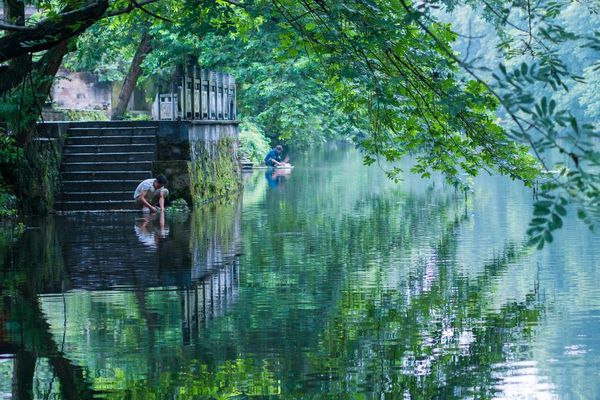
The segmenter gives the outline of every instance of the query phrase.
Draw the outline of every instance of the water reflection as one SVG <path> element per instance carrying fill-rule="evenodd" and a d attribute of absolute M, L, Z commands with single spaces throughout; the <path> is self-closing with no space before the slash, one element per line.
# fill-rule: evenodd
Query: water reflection
<path fill-rule="evenodd" d="M 82 215 L 41 221 L 6 258 L 1 270 L 0 346 L 0 393 L 17 398 L 38 397 L 169 398 L 188 399 L 262 396 L 355 398 L 380 397 L 415 399 L 492 398 L 573 398 L 578 382 L 585 382 L 581 397 L 596 398 L 598 382 L 584 379 L 598 361 L 597 319 L 600 290 L 595 283 L 598 242 L 565 220 L 564 248 L 551 246 L 538 254 L 523 245 L 531 201 L 529 193 L 505 181 L 488 178 L 477 183 L 478 192 L 465 200 L 437 178 L 425 183 L 409 176 L 400 184 L 391 183 L 380 168 L 364 168 L 357 153 L 350 151 L 330 151 L 297 161 L 295 171 L 272 191 L 262 171 L 245 176 L 244 202 L 204 209 L 190 215 L 168 215 L 163 224 L 156 216 Z"/>
<path fill-rule="evenodd" d="M 169 229 L 165 222 L 165 213 L 160 213 L 158 214 L 146 214 L 142 217 L 136 219 L 134 230 L 140 242 L 152 250 L 157 250 L 159 241 L 167 237 L 169 233 Z"/>
<path fill-rule="evenodd" d="M 153 352 L 164 347 L 166 343 L 190 344 L 200 328 L 213 319 L 223 315 L 236 300 L 239 282 L 240 203 L 172 217 L 156 215 L 138 215 L 92 214 L 50 218 L 40 221 L 31 221 L 32 228 L 25 233 L 15 249 L 7 254 L 1 270 L 0 339 L 0 376 L 9 376 L 9 380 L 0 380 L 0 398 L 31 398 L 56 396 L 71 399 L 89 398 L 103 392 L 112 392 L 114 380 L 125 372 L 130 377 L 151 375 Z M 144 358 L 149 369 L 144 371 Z M 141 350 L 147 356 L 139 358 Z"/>
<path fill-rule="evenodd" d="M 290 174 L 291 174 L 292 168 L 267 168 L 264 174 L 269 187 L 273 189 L 276 188 L 286 180 L 288 179 Z"/>
<path fill-rule="evenodd" d="M 24 399 L 33 398 L 34 382 L 42 382 L 43 391 L 37 394 L 50 393 L 58 386 L 64 398 L 72 399 L 89 397 L 92 391 L 90 383 L 84 378 L 84 368 L 77 365 L 67 358 L 63 350 L 64 341 L 58 341 L 52 333 L 37 296 L 47 286 L 46 282 L 60 281 L 64 271 L 63 259 L 58 244 L 54 221 L 49 221 L 44 226 L 28 231 L 20 244 L 20 251 L 9 253 L 1 271 L 1 285 L 2 300 L 0 313 L 3 317 L 1 329 L 0 358 L 9 359 L 0 365 L 4 370 L 2 375 L 6 375 L 6 369 L 12 370 L 12 379 L 1 383 L 0 393 L 11 394 L 11 398 Z"/>

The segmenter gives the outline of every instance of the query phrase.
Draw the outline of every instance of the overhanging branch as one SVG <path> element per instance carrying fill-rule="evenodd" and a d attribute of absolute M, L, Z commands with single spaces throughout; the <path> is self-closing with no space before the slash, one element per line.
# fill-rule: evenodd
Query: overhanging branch
<path fill-rule="evenodd" d="M 25 31 L 29 29 L 29 27 L 21 25 L 14 25 L 1 22 L 0 23 L 0 30 L 11 31 L 20 32 Z"/>
<path fill-rule="evenodd" d="M 129 0 L 134 4 L 135 8 L 139 9 L 145 13 L 153 17 L 161 20 L 165 22 L 173 22 L 173 21 L 158 15 L 144 8 L 143 5 L 134 0 Z"/>
<path fill-rule="evenodd" d="M 83 32 L 97 21 L 103 17 L 109 4 L 108 0 L 94 0 L 83 7 L 72 11 L 65 12 L 53 18 L 47 18 L 32 26 L 25 26 L 24 29 L 14 30 L 8 34 L 0 38 L 0 63 L 16 58 L 25 54 L 47 50 L 58 44 L 64 40 L 75 36 Z"/>
<path fill-rule="evenodd" d="M 132 2 L 126 7 L 122 9 L 115 10 L 105 13 L 104 17 L 112 17 L 128 13 L 132 11 L 136 8 L 141 7 L 155 2 L 158 0 L 143 0 L 145 1 Z"/>

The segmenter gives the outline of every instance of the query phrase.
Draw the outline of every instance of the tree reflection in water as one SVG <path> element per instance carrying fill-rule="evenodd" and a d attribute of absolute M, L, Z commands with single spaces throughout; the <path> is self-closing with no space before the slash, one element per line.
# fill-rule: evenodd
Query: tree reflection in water
<path fill-rule="evenodd" d="M 147 357 L 135 358 L 135 369 L 143 368 L 142 361 L 151 361 L 153 351 L 163 350 L 160 345 L 168 331 L 177 330 L 184 343 L 190 341 L 190 335 L 197 334 L 200 325 L 224 313 L 235 301 L 238 283 L 239 230 L 240 203 L 214 210 L 201 210 L 189 215 L 172 217 L 173 230 L 160 216 L 114 215 L 86 215 L 50 218 L 38 221 L 38 227 L 28 230 L 13 249 L 3 249 L 6 255 L 1 271 L 1 292 L 0 353 L 7 362 L 0 363 L 1 376 L 12 376 L 12 385 L 0 384 L 0 393 L 8 390 L 15 399 L 55 396 L 70 399 L 83 399 L 124 387 L 121 380 L 131 378 L 117 372 L 110 378 L 96 375 L 114 361 L 118 364 L 119 354 L 126 354 L 136 348 L 144 348 Z M 177 309 L 170 309 L 174 305 L 155 295 L 171 292 L 176 299 Z M 150 368 L 160 368 L 160 362 L 155 362 Z M 133 330 L 121 326 L 133 323 Z M 147 243 L 152 235 L 152 247 Z"/>
<path fill-rule="evenodd" d="M 387 393 L 412 399 L 491 398 L 498 394 L 502 366 L 521 358 L 520 347 L 528 345 L 545 310 L 533 282 L 525 299 L 493 304 L 496 280 L 529 251 L 518 243 L 508 243 L 500 253 L 468 275 L 457 268 L 457 230 L 470 219 L 453 196 L 435 191 L 383 191 L 381 180 L 372 183 L 378 190 L 364 194 L 365 182 L 373 179 L 350 171 L 354 186 L 337 182 L 334 175 L 311 177 L 296 170 L 277 191 L 264 190 L 267 183 L 261 175 L 256 193 L 245 193 L 252 201 L 242 216 L 241 203 L 199 210 L 189 217 L 167 218 L 168 236 L 154 240 L 161 221 L 135 221 L 136 216 L 81 216 L 42 220 L 39 230 L 29 231 L 6 259 L 2 271 L 2 353 L 9 356 L 13 384 L 0 389 L 12 391 L 14 398 L 43 397 L 49 392 L 63 398 L 85 398 L 96 394 L 115 399 L 177 398 L 186 399 L 281 395 L 289 397 L 324 395 L 346 398 Z M 153 236 L 153 247 L 139 241 L 137 231 Z M 0 375 L 6 376 L 7 363 L 0 363 Z M 338 184 L 346 190 L 330 190 Z"/>

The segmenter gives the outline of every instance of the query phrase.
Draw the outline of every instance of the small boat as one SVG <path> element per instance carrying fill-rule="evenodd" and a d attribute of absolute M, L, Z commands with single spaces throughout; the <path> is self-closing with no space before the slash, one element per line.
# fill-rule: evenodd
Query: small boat
<path fill-rule="evenodd" d="M 252 168 L 257 169 L 284 169 L 282 170 L 288 169 L 292 169 L 296 167 L 291 165 L 287 166 L 278 166 L 274 167 L 270 166 L 265 166 L 263 165 L 257 166 L 256 165 Z"/>

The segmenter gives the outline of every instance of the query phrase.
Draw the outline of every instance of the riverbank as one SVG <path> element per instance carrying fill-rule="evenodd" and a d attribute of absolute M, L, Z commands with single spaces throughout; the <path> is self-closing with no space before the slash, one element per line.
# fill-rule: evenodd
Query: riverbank
<path fill-rule="evenodd" d="M 208 120 L 204 121 L 129 121 L 107 122 L 49 122 L 40 126 L 51 143 L 56 147 L 59 160 L 55 173 L 59 174 L 61 182 L 48 198 L 38 200 L 45 203 L 43 209 L 48 211 L 75 211 L 116 210 L 122 208 L 131 208 L 130 195 L 139 181 L 160 174 L 166 175 L 169 181 L 170 201 L 184 199 L 189 206 L 202 204 L 218 198 L 228 196 L 240 189 L 241 179 L 237 150 L 238 146 L 237 121 Z"/>

